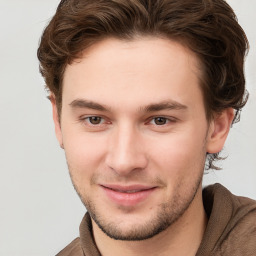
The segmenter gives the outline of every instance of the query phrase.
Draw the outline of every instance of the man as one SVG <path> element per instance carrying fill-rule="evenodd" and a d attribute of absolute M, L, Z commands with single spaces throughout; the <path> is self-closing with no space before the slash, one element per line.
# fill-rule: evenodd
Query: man
<path fill-rule="evenodd" d="M 248 47 L 247 39 L 232 10 L 224 0 L 183 0 L 64 0 L 59 5 L 55 14 L 43 34 L 38 52 L 41 72 L 49 90 L 57 139 L 64 150 L 73 184 L 88 212 L 80 224 L 80 236 L 57 255 L 102 255 L 107 256 L 123 255 L 176 255 L 256 255 L 256 203 L 252 200 L 235 196 L 219 184 L 208 187 L 202 192 L 202 179 L 205 168 L 219 169 L 215 163 L 228 135 L 231 124 L 238 120 L 240 111 L 247 99 L 243 69 L 244 57 Z"/>

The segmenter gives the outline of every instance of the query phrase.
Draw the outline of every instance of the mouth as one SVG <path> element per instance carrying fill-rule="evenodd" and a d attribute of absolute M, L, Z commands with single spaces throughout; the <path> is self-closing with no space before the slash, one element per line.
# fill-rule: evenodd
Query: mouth
<path fill-rule="evenodd" d="M 108 199 L 109 199 L 113 202 L 119 205 L 128 206 L 134 206 L 147 200 L 150 196 L 150 195 L 158 188 L 153 186 L 135 185 L 128 186 L 112 185 L 101 185 L 101 186 L 105 193 Z"/>

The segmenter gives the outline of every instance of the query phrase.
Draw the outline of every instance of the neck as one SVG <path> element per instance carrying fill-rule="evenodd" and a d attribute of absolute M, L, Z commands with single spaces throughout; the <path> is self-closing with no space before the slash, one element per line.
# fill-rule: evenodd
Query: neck
<path fill-rule="evenodd" d="M 92 220 L 94 238 L 98 248 L 102 256 L 117 256 L 121 255 L 126 256 L 142 256 L 147 255 L 170 256 L 174 255 L 185 256 L 194 256 L 199 248 L 207 223 L 207 218 L 204 210 L 202 198 L 202 192 L 200 188 L 199 190 L 190 206 L 184 214 L 174 223 L 168 228 L 157 235 L 149 239 L 141 241 L 123 241 L 111 239 L 100 230 L 96 224 Z"/>

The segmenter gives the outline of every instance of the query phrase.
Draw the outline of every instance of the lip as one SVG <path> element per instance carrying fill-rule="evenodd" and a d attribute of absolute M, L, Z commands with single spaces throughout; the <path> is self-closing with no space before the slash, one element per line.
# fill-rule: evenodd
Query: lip
<path fill-rule="evenodd" d="M 101 185 L 102 188 L 109 199 L 115 203 L 119 205 L 128 206 L 135 206 L 140 203 L 144 201 L 155 191 L 157 187 L 141 185 L 133 185 L 125 186 L 113 184 L 109 185 Z"/>

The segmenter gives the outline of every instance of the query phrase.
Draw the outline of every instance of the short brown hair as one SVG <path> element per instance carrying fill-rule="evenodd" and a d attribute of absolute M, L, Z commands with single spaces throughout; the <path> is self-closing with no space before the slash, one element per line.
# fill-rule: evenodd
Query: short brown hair
<path fill-rule="evenodd" d="M 201 79 L 201 86 L 204 97 L 207 119 L 211 119 L 214 113 L 220 113 L 223 109 L 231 107 L 237 111 L 233 122 L 239 121 L 239 113 L 247 100 L 248 94 L 245 88 L 244 65 L 244 58 L 249 47 L 245 33 L 237 21 L 236 16 L 231 7 L 223 0 L 92 0 L 62 0 L 59 5 L 55 14 L 43 33 L 38 51 L 38 56 L 40 63 L 40 71 L 45 80 L 47 89 L 55 96 L 59 113 L 61 113 L 62 93 L 62 80 L 66 65 L 71 63 L 74 59 L 78 58 L 84 49 L 105 38 L 112 37 L 122 40 L 132 40 L 137 36 L 152 36 L 169 38 L 180 42 L 194 52 L 200 61 L 203 72 Z M 219 158 L 217 153 L 208 156 L 208 168 L 219 169 L 211 163 Z"/>

